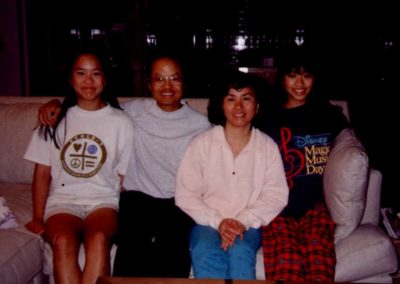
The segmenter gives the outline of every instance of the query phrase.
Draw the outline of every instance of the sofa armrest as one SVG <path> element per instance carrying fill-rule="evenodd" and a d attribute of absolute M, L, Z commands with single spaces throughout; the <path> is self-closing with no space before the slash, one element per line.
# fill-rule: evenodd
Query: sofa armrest
<path fill-rule="evenodd" d="M 392 243 L 386 234 L 380 229 L 378 227 L 371 224 L 366 224 L 360 226 L 348 236 L 337 243 L 335 248 L 337 261 L 335 276 L 335 282 L 346 282 L 359 280 L 376 275 L 381 275 L 393 273 L 397 270 L 397 259 L 396 252 Z"/>
<path fill-rule="evenodd" d="M 361 219 L 361 224 L 367 224 L 367 223 L 371 224 L 378 225 L 380 216 L 379 214 L 380 210 L 380 202 L 381 192 L 382 176 L 381 172 L 377 169 L 371 168 L 369 172 L 369 178 L 366 197 L 366 204 L 365 209 L 362 220 Z"/>

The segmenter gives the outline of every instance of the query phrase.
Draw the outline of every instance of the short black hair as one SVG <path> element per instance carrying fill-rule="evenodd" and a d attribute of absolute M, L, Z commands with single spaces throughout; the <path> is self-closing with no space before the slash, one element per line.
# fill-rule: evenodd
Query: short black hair
<path fill-rule="evenodd" d="M 259 113 L 265 103 L 265 99 L 269 92 L 269 87 L 267 81 L 257 75 L 248 73 L 241 72 L 235 69 L 231 69 L 225 71 L 222 78 L 219 79 L 210 94 L 208 109 L 208 118 L 211 123 L 215 125 L 220 125 L 224 126 L 226 122 L 226 118 L 222 110 L 223 101 L 225 97 L 229 94 L 229 90 L 232 88 L 237 90 L 245 88 L 250 88 L 254 91 L 257 103 L 258 103 L 260 108 Z M 258 117 L 258 113 L 253 120 L 253 125 L 256 124 Z"/>
<path fill-rule="evenodd" d="M 146 67 L 145 73 L 148 78 L 150 78 L 152 70 L 152 67 L 153 63 L 159 59 L 163 58 L 167 58 L 172 60 L 176 62 L 180 67 L 182 72 L 182 76 L 185 75 L 186 67 L 185 69 L 184 63 L 185 61 L 183 57 L 179 54 L 173 51 L 162 49 L 158 50 L 153 50 L 148 56 L 145 63 L 145 69 Z"/>

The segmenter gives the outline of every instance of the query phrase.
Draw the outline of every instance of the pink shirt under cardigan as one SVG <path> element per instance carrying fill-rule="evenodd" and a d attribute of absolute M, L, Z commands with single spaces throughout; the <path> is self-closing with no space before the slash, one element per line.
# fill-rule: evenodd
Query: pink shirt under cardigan
<path fill-rule="evenodd" d="M 202 133 L 195 137 L 187 149 L 179 168 L 177 176 L 176 204 L 199 224 L 209 226 L 218 229 L 220 222 L 225 218 L 233 218 L 241 222 L 247 228 L 258 228 L 262 225 L 266 225 L 281 212 L 288 202 L 288 189 L 280 153 L 277 144 L 268 136 L 257 129 L 253 128 L 249 142 L 235 159 L 224 134 L 223 126 L 214 126 L 213 128 Z"/>

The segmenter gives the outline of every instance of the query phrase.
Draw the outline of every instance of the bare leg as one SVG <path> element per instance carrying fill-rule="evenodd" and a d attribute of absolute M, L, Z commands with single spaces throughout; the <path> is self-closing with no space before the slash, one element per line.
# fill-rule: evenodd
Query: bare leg
<path fill-rule="evenodd" d="M 55 282 L 59 284 L 73 284 L 80 283 L 81 273 L 78 263 L 78 258 L 80 239 L 83 227 L 83 223 L 81 219 L 69 214 L 62 213 L 51 216 L 46 223 L 46 237 L 52 248 L 53 252 L 53 262 Z"/>
<path fill-rule="evenodd" d="M 83 272 L 81 284 L 94 284 L 99 276 L 110 276 L 110 256 L 111 240 L 117 229 L 117 212 L 110 208 L 103 208 L 93 211 L 84 221 L 84 241 L 86 260 Z"/>

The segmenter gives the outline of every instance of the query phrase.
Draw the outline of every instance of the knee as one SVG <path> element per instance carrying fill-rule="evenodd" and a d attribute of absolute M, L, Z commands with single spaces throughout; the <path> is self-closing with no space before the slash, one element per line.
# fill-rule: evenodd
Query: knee
<path fill-rule="evenodd" d="M 63 234 L 55 234 L 49 241 L 53 251 L 58 252 L 64 252 L 69 251 L 75 249 L 77 249 L 78 245 L 78 239 L 72 236 L 67 235 Z"/>
<path fill-rule="evenodd" d="M 229 259 L 230 277 L 234 279 L 255 279 L 256 271 L 255 269 L 256 265 L 256 251 L 253 250 L 253 248 L 247 245 L 241 244 L 238 241 L 230 250 L 229 255 Z"/>
<path fill-rule="evenodd" d="M 97 248 L 95 249 L 109 249 L 111 246 L 111 239 L 104 233 L 100 231 L 95 232 L 91 233 L 90 233 L 86 235 L 85 236 L 84 240 L 85 246 Z"/>
<path fill-rule="evenodd" d="M 209 253 L 210 249 L 209 245 L 208 245 L 204 242 L 197 242 L 196 245 L 192 246 L 191 246 L 190 250 L 192 258 L 193 259 L 199 260 L 202 259 Z"/>
<path fill-rule="evenodd" d="M 251 261 L 256 259 L 256 254 L 257 250 L 256 250 L 245 242 L 240 240 L 237 240 L 235 243 L 229 250 L 230 255 L 234 258 L 243 259 L 243 258 L 247 259 Z"/>
<path fill-rule="evenodd" d="M 192 261 L 198 264 L 202 263 L 206 263 L 210 261 L 211 260 L 218 260 L 222 262 L 223 262 L 226 257 L 225 253 L 220 246 L 216 246 L 206 241 L 200 241 L 195 246 L 191 248 L 191 255 Z"/>

